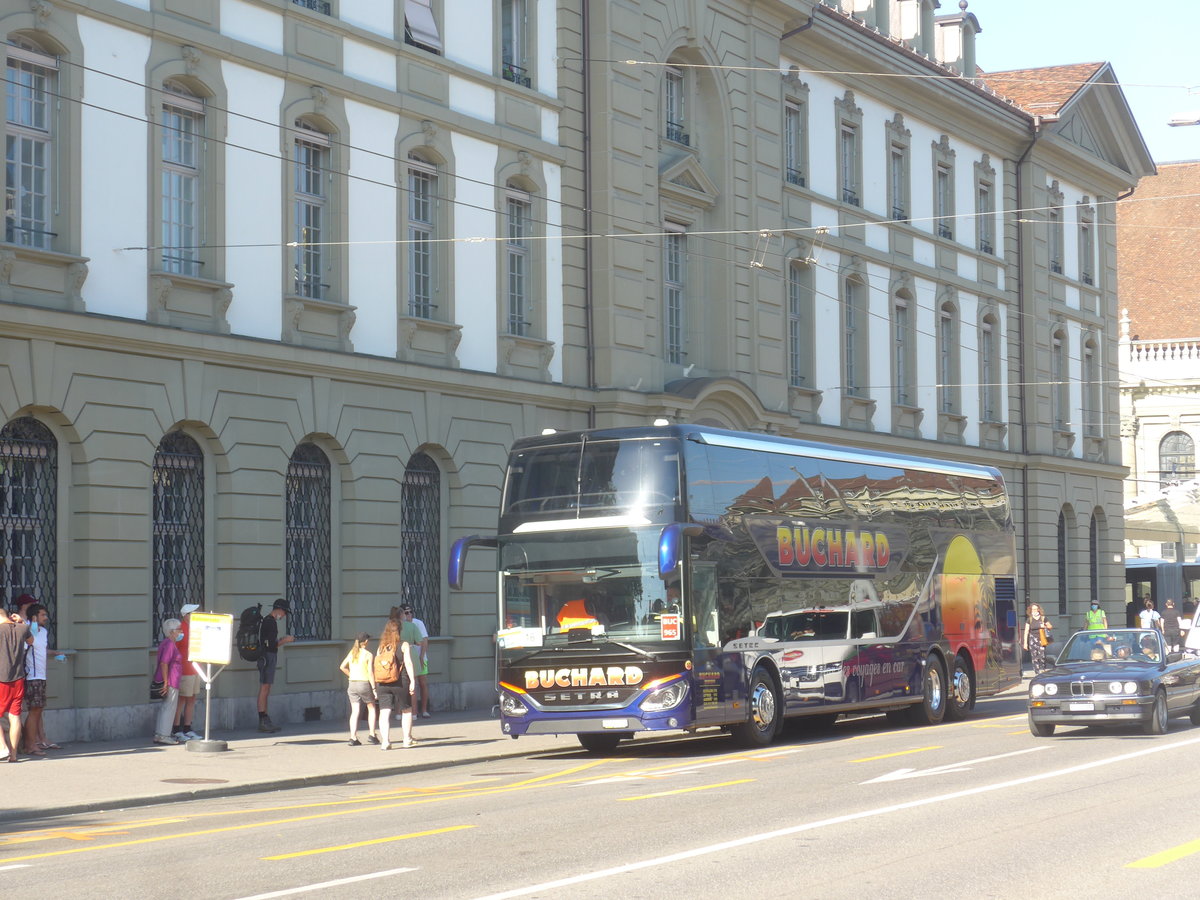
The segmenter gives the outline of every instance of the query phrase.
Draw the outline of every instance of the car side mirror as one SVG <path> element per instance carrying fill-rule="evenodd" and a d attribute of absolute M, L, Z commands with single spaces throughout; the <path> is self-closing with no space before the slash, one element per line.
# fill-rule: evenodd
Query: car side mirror
<path fill-rule="evenodd" d="M 1180 652 L 1169 652 L 1166 656 L 1166 661 L 1169 663 L 1173 663 L 1181 661 L 1184 655 Z"/>
<path fill-rule="evenodd" d="M 877 632 L 870 631 L 862 633 L 861 637 L 862 640 L 873 640 L 877 638 Z"/>

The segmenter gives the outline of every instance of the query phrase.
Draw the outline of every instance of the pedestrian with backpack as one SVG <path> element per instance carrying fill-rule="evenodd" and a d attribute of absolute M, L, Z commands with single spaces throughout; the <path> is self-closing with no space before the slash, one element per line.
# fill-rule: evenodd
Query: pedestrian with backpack
<path fill-rule="evenodd" d="M 379 744 L 380 740 L 376 735 L 377 722 L 376 685 L 374 670 L 374 656 L 367 648 L 370 638 L 366 632 L 360 632 L 356 637 L 353 647 L 341 664 L 340 669 L 349 678 L 348 691 L 350 709 L 349 724 L 349 746 L 361 746 L 357 736 L 358 723 L 362 704 L 367 704 L 369 731 L 367 738 L 368 743 Z"/>
<path fill-rule="evenodd" d="M 261 653 L 257 660 L 260 678 L 260 685 L 257 704 L 259 722 L 258 731 L 266 733 L 277 732 L 281 729 L 272 722 L 268 714 L 268 699 L 275 677 L 279 647 L 295 640 L 291 635 L 279 636 L 278 622 L 290 613 L 290 606 L 287 600 L 279 598 L 274 603 L 270 614 L 264 617 L 260 625 Z"/>
<path fill-rule="evenodd" d="M 383 750 L 391 750 L 390 733 L 390 719 L 393 708 L 401 712 L 402 746 L 407 749 L 413 746 L 412 731 L 412 711 L 416 680 L 410 642 L 403 639 L 401 625 L 396 617 L 389 617 L 381 635 L 373 669 L 380 712 L 379 723 Z"/>

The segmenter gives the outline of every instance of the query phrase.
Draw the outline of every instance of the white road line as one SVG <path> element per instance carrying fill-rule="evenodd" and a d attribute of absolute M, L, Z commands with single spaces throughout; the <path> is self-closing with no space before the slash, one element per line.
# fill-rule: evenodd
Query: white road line
<path fill-rule="evenodd" d="M 1042 744 L 1032 747 L 1007 753 L 933 767 L 927 769 L 905 768 L 899 769 L 892 772 L 860 783 L 861 785 L 873 784 L 931 775 L 955 773 L 969 770 L 973 765 L 989 761 L 1048 749 L 1050 745 Z"/>
<path fill-rule="evenodd" d="M 29 867 L 29 864 L 11 864 L 13 865 L 0 866 L 0 871 L 5 871 L 22 868 Z"/>
<path fill-rule="evenodd" d="M 404 867 L 373 873 L 366 874 L 266 893 L 258 894 L 243 898 L 240 900 L 265 900 L 313 891 L 374 879 L 415 871 L 416 867 Z"/>
<path fill-rule="evenodd" d="M 1141 750 L 1053 771 L 1028 776 L 1004 782 L 977 787 L 801 824 L 664 856 L 489 895 L 478 900 L 507 900 L 644 869 L 651 868 L 813 830 L 1010 788 L 1115 764 L 1169 750 L 1200 744 L 1200 736 L 1184 741 L 1160 744 Z"/>

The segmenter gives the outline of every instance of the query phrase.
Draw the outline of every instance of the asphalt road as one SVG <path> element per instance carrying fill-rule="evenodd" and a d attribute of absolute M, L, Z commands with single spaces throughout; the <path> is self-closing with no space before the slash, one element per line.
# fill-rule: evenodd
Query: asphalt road
<path fill-rule="evenodd" d="M 1020 697 L 983 702 L 969 720 L 930 728 L 895 728 L 880 717 L 856 719 L 821 732 L 791 727 L 784 740 L 764 750 L 745 751 L 724 736 L 634 742 L 607 759 L 569 751 L 343 785 L 30 822 L 0 834 L 0 895 L 7 897 L 232 898 L 303 897 L 667 897 L 927 898 L 939 894 L 969 898 L 1195 897 L 1200 886 L 1200 780 L 1193 775 L 1200 749 L 1200 729 L 1176 719 L 1163 737 L 1082 728 L 1042 740 L 1029 735 Z"/>

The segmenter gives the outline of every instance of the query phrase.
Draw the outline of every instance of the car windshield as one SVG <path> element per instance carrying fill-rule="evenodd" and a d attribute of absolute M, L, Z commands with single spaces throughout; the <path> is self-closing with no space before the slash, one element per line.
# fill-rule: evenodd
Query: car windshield
<path fill-rule="evenodd" d="M 1072 637 L 1058 658 L 1058 663 L 1101 662 L 1160 662 L 1163 658 L 1161 639 L 1157 632 L 1149 630 L 1080 631 Z"/>

